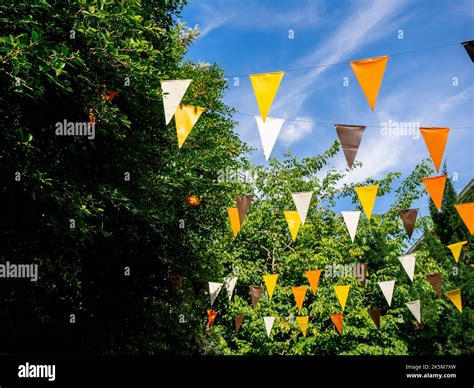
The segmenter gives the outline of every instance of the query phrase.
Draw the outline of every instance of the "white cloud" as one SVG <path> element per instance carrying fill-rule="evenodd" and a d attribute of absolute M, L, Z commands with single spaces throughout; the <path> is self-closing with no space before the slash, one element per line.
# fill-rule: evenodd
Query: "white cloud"
<path fill-rule="evenodd" d="M 473 93 L 474 89 L 472 85 L 470 87 L 466 88 L 459 93 L 455 95 L 448 98 L 442 102 L 438 104 L 438 108 L 440 112 L 443 112 L 452 108 L 455 106 L 457 106 L 468 99 Z"/>
<path fill-rule="evenodd" d="M 295 143 L 304 138 L 308 134 L 312 133 L 314 124 L 311 121 L 311 117 L 297 117 L 295 121 L 289 122 L 285 122 L 284 126 L 279 136 L 278 140 L 283 146 L 287 147 L 294 143 Z"/>
<path fill-rule="evenodd" d="M 282 26 L 289 28 L 297 28 L 300 30 L 317 23 L 320 19 L 320 12 L 324 8 L 321 1 L 309 0 L 304 2 L 280 4 L 278 9 L 273 2 L 266 6 L 254 0 L 228 0 L 224 1 L 200 1 L 193 4 L 196 18 L 202 26 L 201 38 L 224 25 L 233 28 L 249 28 L 253 30 L 270 29 L 276 29 Z"/>

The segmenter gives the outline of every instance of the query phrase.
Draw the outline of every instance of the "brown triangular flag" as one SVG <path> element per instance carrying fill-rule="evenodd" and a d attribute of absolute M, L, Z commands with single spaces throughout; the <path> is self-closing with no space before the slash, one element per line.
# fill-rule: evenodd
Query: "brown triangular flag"
<path fill-rule="evenodd" d="M 345 125 L 337 124 L 335 125 L 339 140 L 343 149 L 344 154 L 349 168 L 353 168 L 352 167 L 354 161 L 359 147 L 366 127 L 365 126 L 351 125 Z"/>
<path fill-rule="evenodd" d="M 243 223 L 251 203 L 253 198 L 253 195 L 238 195 L 236 198 L 236 206 L 238 210 L 240 225 L 242 226 Z"/>
<path fill-rule="evenodd" d="M 263 287 L 259 286 L 249 286 L 251 295 L 253 308 L 255 309 L 261 296 L 263 291 Z"/>
<path fill-rule="evenodd" d="M 240 315 L 235 316 L 235 328 L 236 332 L 238 332 L 241 326 L 244 319 L 244 316 L 242 314 L 238 314 Z"/>
<path fill-rule="evenodd" d="M 380 321 L 381 313 L 381 309 L 369 309 L 368 312 L 373 321 L 377 327 L 378 329 L 380 326 Z"/>
<path fill-rule="evenodd" d="M 414 209 L 408 209 L 402 210 L 398 213 L 403 222 L 404 227 L 409 238 L 411 238 L 413 232 L 417 217 L 417 214 L 419 210 L 418 208 Z"/>
<path fill-rule="evenodd" d="M 474 40 L 472 40 L 470 41 L 462 42 L 461 44 L 463 45 L 472 62 L 474 62 Z"/>
<path fill-rule="evenodd" d="M 427 275 L 426 278 L 428 280 L 435 291 L 438 297 L 441 297 L 442 295 L 441 289 L 442 275 L 439 271 L 438 273 L 435 273 Z"/>

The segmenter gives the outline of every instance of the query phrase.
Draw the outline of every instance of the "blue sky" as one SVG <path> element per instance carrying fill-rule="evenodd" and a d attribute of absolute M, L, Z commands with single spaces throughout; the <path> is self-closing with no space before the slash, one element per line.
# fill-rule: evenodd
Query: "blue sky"
<path fill-rule="evenodd" d="M 258 108 L 248 76 L 239 76 L 240 86 L 233 86 L 233 75 L 276 71 L 373 57 L 474 39 L 474 1 L 435 0 L 429 1 L 398 0 L 310 1 L 190 0 L 181 18 L 189 26 L 199 25 L 201 36 L 189 50 L 188 58 L 208 63 L 217 63 L 223 68 L 230 82 L 224 101 L 242 113 L 259 116 Z M 370 109 L 349 64 L 287 73 L 284 77 L 270 112 L 269 117 L 348 124 L 379 125 L 384 122 L 418 122 L 422 126 L 474 127 L 474 66 L 462 46 L 454 46 L 394 57 L 389 60 L 374 113 Z M 383 136 L 378 128 L 367 128 L 356 160 L 363 162 L 363 167 L 353 170 L 346 178 L 346 182 L 359 182 L 369 177 L 378 178 L 390 171 L 401 171 L 404 179 L 419 161 L 429 155 L 423 139 L 410 136 Z M 288 147 L 299 158 L 318 154 L 329 147 L 337 136 L 333 126 L 286 121 L 271 155 L 280 159 Z M 459 191 L 474 175 L 474 128 L 464 129 L 451 128 L 445 154 L 450 174 L 455 171 L 459 173 L 455 186 Z M 236 130 L 242 140 L 257 149 L 251 157 L 255 163 L 265 164 L 256 122 L 252 116 L 234 115 L 239 124 Z M 384 212 L 392 198 L 382 198 L 376 201 L 374 213 Z M 333 166 L 344 170 L 346 163 L 342 151 L 332 162 Z M 427 214 L 427 196 L 412 206 L 421 208 L 422 214 Z M 349 86 L 343 86 L 344 76 L 349 78 Z M 294 30 L 294 39 L 289 39 L 289 30 Z M 458 80 L 458 85 L 453 87 L 453 76 Z M 403 30 L 403 39 L 399 39 L 399 30 Z M 352 209 L 343 203 L 344 210 Z"/>

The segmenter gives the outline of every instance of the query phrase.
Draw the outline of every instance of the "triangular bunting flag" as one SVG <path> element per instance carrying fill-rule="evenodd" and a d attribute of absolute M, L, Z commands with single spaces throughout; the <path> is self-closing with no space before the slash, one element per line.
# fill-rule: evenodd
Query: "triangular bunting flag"
<path fill-rule="evenodd" d="M 438 297 L 441 297 L 442 295 L 441 289 L 442 275 L 439 271 L 438 273 L 435 273 L 427 275 L 426 278 L 428 280 L 432 287 L 435 291 Z"/>
<path fill-rule="evenodd" d="M 235 328 L 236 332 L 239 332 L 241 326 L 244 319 L 244 316 L 241 314 L 238 315 L 234 317 L 235 323 Z"/>
<path fill-rule="evenodd" d="M 306 287 L 291 287 L 297 306 L 299 311 L 301 311 L 306 293 Z"/>
<path fill-rule="evenodd" d="M 352 285 L 343 285 L 339 286 L 334 286 L 334 289 L 343 311 L 344 311 L 347 299 L 351 286 Z"/>
<path fill-rule="evenodd" d="M 337 314 L 331 314 L 330 316 L 331 320 L 336 328 L 340 335 L 342 335 L 343 319 L 343 314 L 339 313 Z"/>
<path fill-rule="evenodd" d="M 409 238 L 411 238 L 416 222 L 417 216 L 419 209 L 417 208 L 415 209 L 410 209 L 402 210 L 398 213 L 403 223 L 406 232 Z"/>
<path fill-rule="evenodd" d="M 224 284 L 223 283 L 213 282 L 209 282 L 209 289 L 211 305 L 213 304 L 221 290 Z"/>
<path fill-rule="evenodd" d="M 279 274 L 268 274 L 263 276 L 264 281 L 266 286 L 269 298 L 271 301 L 276 284 Z"/>
<path fill-rule="evenodd" d="M 366 127 L 364 126 L 335 124 L 337 134 L 343 150 L 347 164 L 351 169 L 356 156 Z"/>
<path fill-rule="evenodd" d="M 380 326 L 381 309 L 369 309 L 368 312 L 373 321 L 377 328 L 381 327 Z"/>
<path fill-rule="evenodd" d="M 304 225 L 308 211 L 311 199 L 313 192 L 303 192 L 301 193 L 294 193 L 293 192 L 292 197 L 296 206 L 301 222 Z"/>
<path fill-rule="evenodd" d="M 229 301 L 231 300 L 238 278 L 239 277 L 226 277 L 228 278 L 224 278 L 224 283 L 227 293 L 228 293 Z"/>
<path fill-rule="evenodd" d="M 426 178 L 422 178 L 422 180 L 428 193 L 436 207 L 438 211 L 441 210 L 443 196 L 445 187 L 446 179 L 446 174 L 441 176 L 434 176 Z"/>
<path fill-rule="evenodd" d="M 297 316 L 296 319 L 298 325 L 305 338 L 306 336 L 309 318 L 308 316 Z"/>
<path fill-rule="evenodd" d="M 297 211 L 284 211 L 284 214 L 287 221 L 288 225 L 293 241 L 295 241 L 301 224 L 301 220 L 300 219 Z"/>
<path fill-rule="evenodd" d="M 399 260 L 411 281 L 413 281 L 414 272 L 415 268 L 416 257 L 416 253 L 412 253 L 414 254 L 410 254 L 399 257 Z"/>
<path fill-rule="evenodd" d="M 285 73 L 281 71 L 279 72 L 275 72 L 259 74 L 253 74 L 249 75 L 262 118 L 264 122 L 270 109 L 282 79 Z"/>
<path fill-rule="evenodd" d="M 217 311 L 209 310 L 207 310 L 207 319 L 208 317 L 207 330 L 209 331 L 213 324 L 216 317 L 218 313 Z"/>
<path fill-rule="evenodd" d="M 395 282 L 395 280 L 390 280 L 392 281 L 382 281 L 377 283 L 381 289 L 382 292 L 389 306 L 391 306 L 392 299 Z"/>
<path fill-rule="evenodd" d="M 255 116 L 263 148 L 265 159 L 268 161 L 273 148 L 280 132 L 285 119 L 273 118 L 268 117 L 265 122 L 259 116 Z"/>
<path fill-rule="evenodd" d="M 161 86 L 163 93 L 163 101 L 165 117 L 166 124 L 169 124 L 172 118 L 181 102 L 182 99 L 192 80 L 188 79 L 183 80 L 174 80 L 162 81 Z"/>
<path fill-rule="evenodd" d="M 378 189 L 378 184 L 375 185 L 354 187 L 357 194 L 368 219 L 370 220 L 372 213 Z"/>
<path fill-rule="evenodd" d="M 434 127 L 422 128 L 420 127 L 419 129 L 423 137 L 437 172 L 439 172 L 445 149 L 450 128 L 442 128 Z"/>
<path fill-rule="evenodd" d="M 315 295 L 317 290 L 320 277 L 322 270 L 308 270 L 310 271 L 305 271 L 305 274 L 308 279 L 313 295 Z"/>
<path fill-rule="evenodd" d="M 459 288 L 457 289 L 446 292 L 445 293 L 445 294 L 451 301 L 462 314 L 462 306 L 461 291 Z"/>
<path fill-rule="evenodd" d="M 205 110 L 205 108 L 188 105 L 180 105 L 177 109 L 175 113 L 176 128 L 179 148 L 181 148 L 194 126 L 197 121 L 201 115 Z"/>
<path fill-rule="evenodd" d="M 405 303 L 405 304 L 410 311 L 418 322 L 419 323 L 421 324 L 421 319 L 420 304 L 420 300 L 416 300 L 414 301 L 413 301 Z"/>
<path fill-rule="evenodd" d="M 350 237 L 353 243 L 354 242 L 358 224 L 361 212 L 359 211 L 342 211 L 341 213 L 350 236 Z"/>
<path fill-rule="evenodd" d="M 237 208 L 227 208 L 228 215 L 230 220 L 231 226 L 233 232 L 234 238 L 236 237 L 240 230 L 240 225 L 238 210 Z"/>
<path fill-rule="evenodd" d="M 269 337 L 275 320 L 275 317 L 264 317 L 264 322 L 267 335 L 267 337 Z"/>
<path fill-rule="evenodd" d="M 474 233 L 474 203 L 465 203 L 461 204 L 458 204 L 454 205 L 459 214 L 470 233 L 472 236 Z"/>
<path fill-rule="evenodd" d="M 373 111 L 376 103 L 378 94 L 381 86 L 386 66 L 389 56 L 378 57 L 349 62 L 355 74 L 363 91 L 368 103 Z"/>
<path fill-rule="evenodd" d="M 464 42 L 460 43 L 462 44 L 470 58 L 473 63 L 474 61 L 474 40 L 469 41 Z"/>
<path fill-rule="evenodd" d="M 263 287 L 257 286 L 250 286 L 250 291 L 252 302 L 253 308 L 255 309 L 257 305 L 263 291 Z"/>
<path fill-rule="evenodd" d="M 453 244 L 451 244 L 447 246 L 451 251 L 453 255 L 455 262 L 457 263 L 459 259 L 462 248 L 462 246 L 466 245 L 467 243 L 467 241 L 463 241 Z"/>
<path fill-rule="evenodd" d="M 241 227 L 243 223 L 251 203 L 253 198 L 253 195 L 238 195 L 236 198 L 236 205 L 238 210 L 240 225 Z"/>

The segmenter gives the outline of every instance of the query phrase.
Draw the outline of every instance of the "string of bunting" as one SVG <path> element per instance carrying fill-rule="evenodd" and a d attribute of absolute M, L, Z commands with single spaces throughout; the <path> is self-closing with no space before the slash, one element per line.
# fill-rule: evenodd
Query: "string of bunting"
<path fill-rule="evenodd" d="M 260 115 L 255 117 L 262 143 L 265 157 L 268 161 L 285 119 L 267 117 L 285 73 L 284 71 L 257 74 L 249 74 Z M 201 107 L 181 104 L 181 102 L 192 80 L 162 80 L 163 100 L 166 124 L 170 123 L 174 115 L 178 141 L 178 147 L 182 148 L 186 140 L 205 109 Z M 363 59 L 349 62 L 372 112 L 375 107 L 388 61 L 391 56 L 387 55 L 379 57 Z M 334 124 L 348 167 L 352 167 L 367 126 L 358 125 Z M 420 131 L 436 170 L 438 174 L 442 162 L 450 128 L 444 127 L 421 127 Z M 299 230 L 305 223 L 313 192 L 292 193 L 296 209 L 283 211 L 293 241 L 296 240 Z M 236 201 L 236 207 L 227 209 L 233 236 L 237 237 L 244 223 L 246 215 L 251 205 L 253 195 L 238 195 Z M 422 178 L 425 188 L 437 209 L 441 211 L 446 179 L 446 174 Z M 354 187 L 365 215 L 370 222 L 378 190 L 378 184 Z M 334 290 L 340 303 L 342 312 L 329 315 L 338 332 L 342 334 L 343 315 L 351 285 L 336 285 Z M 230 301 L 237 282 L 237 277 L 230 277 L 221 282 L 209 282 L 211 309 L 222 288 L 226 288 Z M 463 203 L 455 205 L 456 210 L 471 234 L 474 234 L 474 203 Z M 341 212 L 351 240 L 354 244 L 361 211 L 350 210 Z M 411 239 L 419 209 L 401 209 L 399 215 L 407 234 Z M 398 258 L 411 282 L 414 278 L 416 254 L 408 254 Z M 396 279 L 377 282 L 389 306 L 391 306 Z M 292 287 L 292 292 L 299 311 L 301 311 L 307 291 L 307 286 Z M 444 293 L 462 314 L 461 289 L 457 288 Z M 421 323 L 421 304 L 420 299 L 404 303 L 417 321 Z M 271 300 L 279 274 L 268 274 L 263 278 Z M 441 272 L 426 276 L 438 296 L 441 296 Z M 306 271 L 313 295 L 316 292 L 321 270 Z M 253 306 L 255 309 L 263 292 L 263 286 L 250 286 L 250 293 Z M 468 242 L 462 241 L 449 246 L 457 263 L 462 247 Z M 473 63 L 474 61 L 474 41 L 461 42 Z M 306 335 L 309 316 L 297 317 L 297 322 L 302 333 Z M 263 317 L 266 332 L 269 337 L 276 317 Z M 367 311 L 378 328 L 380 324 L 380 308 Z M 218 313 L 209 308 L 207 329 L 211 328 Z M 394 56 L 455 45 L 459 42 L 391 55 Z M 240 314 L 235 317 L 236 332 L 240 329 L 245 316 Z M 299 71 L 318 67 L 342 65 L 346 63 L 336 63 L 305 68 L 291 69 L 286 71 Z"/>

